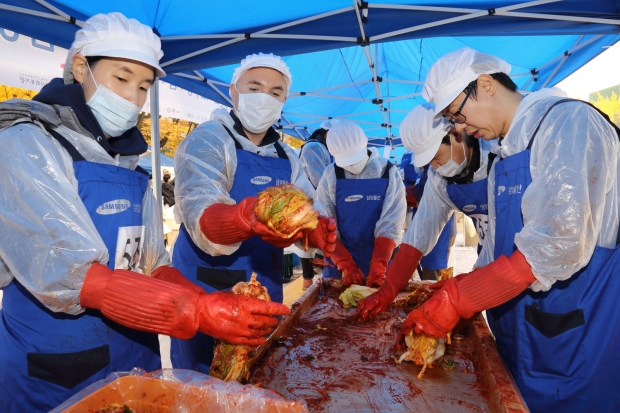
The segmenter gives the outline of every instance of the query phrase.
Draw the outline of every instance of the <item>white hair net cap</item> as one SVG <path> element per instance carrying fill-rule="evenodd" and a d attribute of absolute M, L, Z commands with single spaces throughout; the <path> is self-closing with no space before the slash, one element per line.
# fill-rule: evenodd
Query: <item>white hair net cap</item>
<path fill-rule="evenodd" d="M 267 54 L 261 53 L 260 53 L 247 56 L 234 71 L 231 84 L 236 84 L 241 77 L 249 70 L 258 67 L 265 67 L 274 69 L 281 73 L 285 78 L 288 88 L 287 93 L 289 92 L 292 84 L 292 76 L 288 67 L 282 58 L 271 53 Z"/>
<path fill-rule="evenodd" d="M 491 74 L 501 72 L 509 74 L 511 70 L 511 65 L 502 59 L 468 48 L 462 48 L 445 55 L 438 59 L 431 67 L 426 77 L 422 95 L 428 102 L 433 102 L 435 106 L 435 116 L 441 112 L 453 102 L 456 98 L 467 86 L 471 82 L 483 74 Z"/>
<path fill-rule="evenodd" d="M 360 126 L 350 121 L 342 121 L 332 126 L 327 139 L 327 146 L 334 159 L 337 166 L 344 167 L 352 165 L 361 161 L 366 157 L 367 153 L 368 138 L 366 136 Z"/>
<path fill-rule="evenodd" d="M 450 126 L 449 122 L 442 117 L 435 118 L 435 106 L 431 103 L 416 106 L 405 117 L 400 126 L 400 135 L 402 142 L 405 147 L 413 152 L 414 156 L 414 167 L 422 167 L 429 163 L 437 153 L 441 144 L 442 139 L 448 132 Z"/>
<path fill-rule="evenodd" d="M 339 119 L 329 119 L 320 124 L 320 128 L 327 130 L 329 130 L 336 124 L 341 122 L 341 120 Z"/>
<path fill-rule="evenodd" d="M 72 71 L 72 58 L 76 53 L 85 56 L 98 56 L 130 59 L 147 64 L 155 69 L 156 77 L 164 77 L 166 74 L 160 66 L 159 61 L 163 55 L 161 48 L 161 41 L 151 28 L 134 19 L 129 19 L 122 14 L 117 12 L 106 14 L 97 14 L 86 21 L 84 27 L 76 32 L 75 39 L 70 49 L 64 69 L 63 76 L 65 84 L 70 84 L 74 82 Z"/>

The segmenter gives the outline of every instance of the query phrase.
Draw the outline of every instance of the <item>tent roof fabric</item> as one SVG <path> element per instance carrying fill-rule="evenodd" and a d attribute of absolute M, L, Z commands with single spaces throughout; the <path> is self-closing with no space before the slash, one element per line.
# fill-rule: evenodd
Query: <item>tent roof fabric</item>
<path fill-rule="evenodd" d="M 616 0 L 541 0 L 537 1 L 479 0 L 381 0 L 371 3 L 347 0 L 323 0 L 309 2 L 229 0 L 224 1 L 122 0 L 0 0 L 0 27 L 68 48 L 79 25 L 90 16 L 102 12 L 119 11 L 152 27 L 161 38 L 164 54 L 162 65 L 169 74 L 164 80 L 230 106 L 228 86 L 234 67 L 246 55 L 257 52 L 275 53 L 285 57 L 293 75 L 293 87 L 280 122 L 285 132 L 305 137 L 328 117 L 348 118 L 363 127 L 373 145 L 400 144 L 398 126 L 407 111 L 423 101 L 420 95 L 421 85 L 431 64 L 443 54 L 467 46 L 501 57 L 513 65 L 511 75 L 521 90 L 526 93 L 556 84 L 620 39 L 619 31 L 620 17 Z"/>

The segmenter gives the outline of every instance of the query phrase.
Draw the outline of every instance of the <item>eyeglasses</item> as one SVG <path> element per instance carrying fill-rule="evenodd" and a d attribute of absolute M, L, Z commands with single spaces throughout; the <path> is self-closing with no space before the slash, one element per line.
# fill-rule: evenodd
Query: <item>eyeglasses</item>
<path fill-rule="evenodd" d="M 466 88 L 466 94 L 464 99 L 460 106 L 457 110 L 448 120 L 452 125 L 458 124 L 462 124 L 466 122 L 466 116 L 461 113 L 462 110 L 468 98 L 473 90 L 473 88 L 471 84 Z"/>

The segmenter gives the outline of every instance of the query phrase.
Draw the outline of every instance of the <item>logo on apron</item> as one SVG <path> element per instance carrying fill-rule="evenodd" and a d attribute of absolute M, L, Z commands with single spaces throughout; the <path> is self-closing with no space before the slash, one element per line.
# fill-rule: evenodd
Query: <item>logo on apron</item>
<path fill-rule="evenodd" d="M 119 213 L 123 212 L 131 207 L 131 201 L 124 199 L 119 199 L 117 200 L 109 201 L 99 206 L 96 210 L 97 213 L 101 215 L 107 215 Z"/>
<path fill-rule="evenodd" d="M 268 176 L 257 176 L 251 179 L 251 183 L 257 185 L 264 185 L 270 183 L 272 180 L 272 178 Z"/>
<path fill-rule="evenodd" d="M 354 202 L 359 200 L 363 198 L 363 195 L 350 195 L 343 200 L 346 202 Z"/>
<path fill-rule="evenodd" d="M 466 205 L 462 207 L 463 212 L 471 212 L 475 210 L 476 209 L 476 205 Z"/>
<path fill-rule="evenodd" d="M 122 269 L 129 270 L 141 273 L 139 266 L 142 248 L 144 241 L 144 236 L 145 226 L 130 226 L 128 227 L 120 227 L 118 233 L 116 248 L 115 261 L 114 269 Z"/>

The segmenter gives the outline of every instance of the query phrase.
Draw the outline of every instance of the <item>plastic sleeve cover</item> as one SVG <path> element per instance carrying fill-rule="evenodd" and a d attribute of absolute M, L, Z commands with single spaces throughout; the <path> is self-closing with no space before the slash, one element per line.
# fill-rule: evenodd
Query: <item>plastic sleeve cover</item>
<path fill-rule="evenodd" d="M 0 233 L 4 236 L 0 246 L 0 255 L 6 270 L 0 270 L 0 286 L 5 287 L 14 277 L 43 304 L 52 311 L 78 314 L 83 311 L 79 304 L 79 293 L 86 273 L 94 261 L 106 265 L 109 258 L 107 250 L 78 194 L 78 184 L 74 176 L 72 161 L 67 152 L 50 136 L 35 124 L 20 124 L 0 132 L 0 162 L 4 170 L 4 179 L 0 180 Z"/>
<path fill-rule="evenodd" d="M 309 142 L 304 145 L 301 151 L 299 158 L 300 163 L 303 169 L 313 186 L 316 188 L 320 180 L 327 165 L 331 163 L 329 152 L 325 146 L 318 142 Z"/>
<path fill-rule="evenodd" d="M 141 257 L 140 267 L 145 275 L 150 276 L 153 271 L 162 266 L 171 266 L 170 256 L 165 248 L 162 220 L 162 209 L 157 204 L 151 187 L 148 186 L 142 201 L 143 209 L 143 213 L 142 218 L 145 229 L 145 240 Z"/>
<path fill-rule="evenodd" d="M 234 254 L 242 243 L 223 245 L 210 242 L 200 231 L 200 219 L 205 209 L 215 203 L 236 204 L 230 195 L 237 166 L 237 158 L 234 142 L 223 125 L 231 131 L 245 150 L 268 157 L 277 157 L 277 153 L 273 144 L 259 147 L 246 138 L 237 134 L 233 128 L 234 123 L 227 110 L 219 109 L 213 112 L 211 119 L 195 129 L 186 137 L 178 148 L 175 157 L 175 215 L 185 226 L 194 243 L 205 252 L 213 256 Z M 291 162 L 292 171 L 291 182 L 303 189 L 310 197 L 314 198 L 314 189 L 301 168 L 296 153 L 287 145 L 280 142 Z"/>

